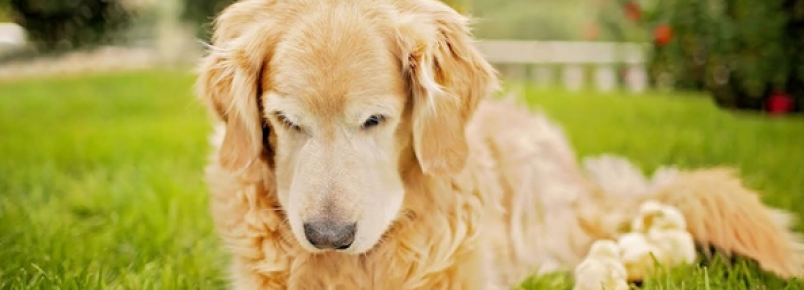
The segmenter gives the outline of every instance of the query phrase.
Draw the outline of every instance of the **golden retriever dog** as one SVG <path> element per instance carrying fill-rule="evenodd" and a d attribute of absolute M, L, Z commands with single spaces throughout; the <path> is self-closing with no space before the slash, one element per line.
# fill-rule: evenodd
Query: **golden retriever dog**
<path fill-rule="evenodd" d="M 797 236 L 790 232 L 788 215 L 764 206 L 756 195 L 726 171 L 682 172 L 636 195 L 609 185 L 597 175 L 582 171 L 560 129 L 542 115 L 510 102 L 488 99 L 500 89 L 495 71 L 474 46 L 468 19 L 437 0 L 243 0 L 230 5 L 216 18 L 210 50 L 201 63 L 196 90 L 220 124 L 214 139 L 215 151 L 205 174 L 212 194 L 210 214 L 232 257 L 232 289 L 507 289 L 534 273 L 570 269 L 582 259 L 594 239 L 615 235 L 621 222 L 633 214 L 639 201 L 651 197 L 682 208 L 697 241 L 731 254 L 741 254 L 758 260 L 764 268 L 786 277 L 802 275 L 802 255 Z"/>

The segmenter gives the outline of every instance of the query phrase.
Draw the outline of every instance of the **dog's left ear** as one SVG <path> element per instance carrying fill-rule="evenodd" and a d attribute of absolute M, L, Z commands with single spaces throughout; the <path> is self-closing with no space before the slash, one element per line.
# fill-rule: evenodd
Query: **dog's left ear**
<path fill-rule="evenodd" d="M 226 124 L 225 133 L 218 152 L 218 162 L 223 168 L 236 172 L 243 172 L 263 155 L 265 149 L 270 155 L 271 149 L 264 140 L 269 130 L 260 110 L 262 93 L 268 88 L 263 87 L 262 78 L 263 72 L 268 69 L 266 63 L 271 59 L 274 45 L 281 35 L 279 27 L 276 23 L 276 14 L 258 15 L 258 11 L 271 11 L 270 4 L 259 1 L 242 1 L 228 7 L 215 19 L 210 52 L 201 60 L 196 87 L 198 96 L 202 98 L 212 113 Z M 257 25 L 244 20 L 260 17 L 260 21 Z"/>
<path fill-rule="evenodd" d="M 412 120 L 414 149 L 420 165 L 424 173 L 430 175 L 446 175 L 458 173 L 464 166 L 469 153 L 468 145 L 465 136 L 465 127 L 481 99 L 499 89 L 497 73 L 474 46 L 468 23 L 469 19 L 442 3 L 435 1 L 427 7 L 417 7 L 416 11 L 402 18 L 398 30 L 398 35 L 403 71 L 409 83 L 413 106 Z"/>

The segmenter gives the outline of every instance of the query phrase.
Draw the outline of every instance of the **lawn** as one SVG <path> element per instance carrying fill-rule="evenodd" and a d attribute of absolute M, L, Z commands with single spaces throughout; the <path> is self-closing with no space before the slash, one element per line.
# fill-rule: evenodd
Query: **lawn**
<path fill-rule="evenodd" d="M 0 83 L 0 289 L 222 289 L 225 285 L 225 255 L 212 229 L 207 209 L 207 192 L 201 176 L 208 152 L 207 135 L 210 130 L 206 112 L 191 92 L 192 74 L 174 71 L 142 71 L 90 77 L 68 77 Z M 793 202 L 804 197 L 804 119 L 736 115 L 717 110 L 709 101 L 693 94 L 639 96 L 530 92 L 527 98 L 561 122 L 581 155 L 611 152 L 627 156 L 647 170 L 670 163 L 685 167 L 725 165 L 738 167 L 749 185 L 768 193 L 762 198 L 770 204 L 795 211 L 804 218 L 804 204 Z M 645 289 L 733 289 L 804 289 L 804 283 L 784 283 L 756 270 L 752 262 L 738 261 L 728 268 L 717 261 L 707 267 L 680 268 L 646 282 Z M 557 275 L 528 280 L 525 289 L 570 289 L 566 275 Z"/>

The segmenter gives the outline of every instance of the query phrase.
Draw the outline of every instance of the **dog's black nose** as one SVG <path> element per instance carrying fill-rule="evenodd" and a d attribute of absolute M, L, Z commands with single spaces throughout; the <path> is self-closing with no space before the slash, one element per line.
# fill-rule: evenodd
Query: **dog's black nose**
<path fill-rule="evenodd" d="M 319 249 L 334 249 L 343 250 L 349 248 L 354 240 L 356 229 L 356 223 L 347 224 L 343 224 L 327 221 L 319 221 L 317 222 L 310 222 L 303 225 L 306 238 L 313 246 Z"/>

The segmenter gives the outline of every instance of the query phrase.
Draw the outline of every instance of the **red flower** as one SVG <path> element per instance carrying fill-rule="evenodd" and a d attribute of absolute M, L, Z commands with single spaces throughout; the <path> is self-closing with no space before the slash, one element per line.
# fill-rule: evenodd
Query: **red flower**
<path fill-rule="evenodd" d="M 783 114 L 792 111 L 794 105 L 794 101 L 791 96 L 783 92 L 776 92 L 767 99 L 766 108 L 769 114 L 774 115 Z"/>
<path fill-rule="evenodd" d="M 638 21 L 641 17 L 641 9 L 638 4 L 632 1 L 630 1 L 625 4 L 624 8 L 624 12 L 627 18 L 633 21 Z"/>
<path fill-rule="evenodd" d="M 653 32 L 654 41 L 660 46 L 666 45 L 671 41 L 673 37 L 673 33 L 672 29 L 669 25 L 665 24 L 661 24 L 656 26 Z"/>

